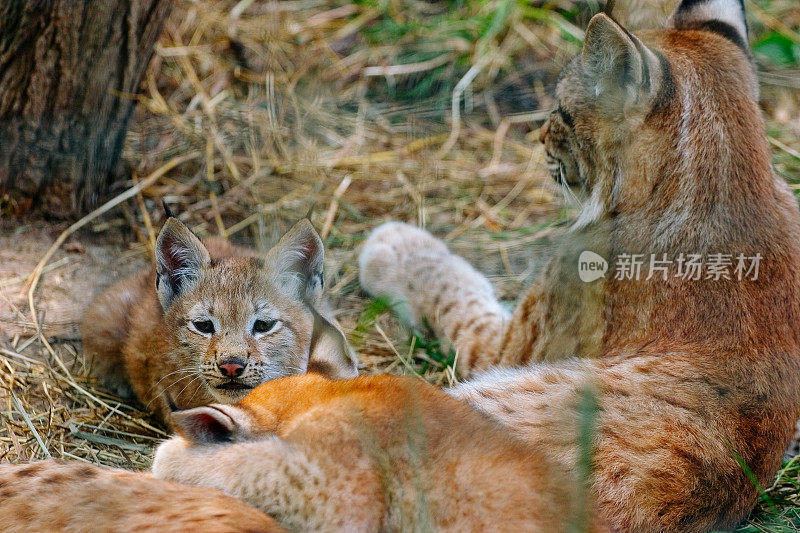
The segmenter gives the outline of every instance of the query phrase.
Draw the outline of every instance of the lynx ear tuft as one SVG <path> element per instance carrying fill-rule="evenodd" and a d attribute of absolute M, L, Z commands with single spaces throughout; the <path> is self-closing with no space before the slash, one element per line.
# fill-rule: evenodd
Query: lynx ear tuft
<path fill-rule="evenodd" d="M 245 421 L 246 417 L 240 409 L 229 405 L 212 404 L 212 405 L 177 411 L 171 413 L 172 426 L 185 439 L 196 444 L 212 444 L 233 442 L 246 433 Z"/>
<path fill-rule="evenodd" d="M 156 287 L 158 296 L 164 310 L 168 309 L 175 299 L 197 283 L 202 268 L 210 263 L 210 257 L 208 251 L 198 238 L 183 224 L 176 218 L 168 218 L 157 239 L 155 251 L 157 276 Z"/>
<path fill-rule="evenodd" d="M 595 99 L 598 109 L 612 115 L 620 115 L 633 106 L 646 104 L 653 93 L 654 80 L 653 75 L 661 70 L 658 58 L 634 36 L 604 13 L 593 16 L 587 29 L 581 56 L 581 63 L 591 95 Z"/>
<path fill-rule="evenodd" d="M 267 257 L 273 262 L 278 278 L 278 285 L 287 292 L 306 301 L 312 301 L 321 295 L 324 258 L 324 249 L 322 241 L 309 220 L 303 219 L 294 226 L 270 251 Z"/>
<path fill-rule="evenodd" d="M 175 218 L 174 214 L 164 199 L 162 197 L 162 206 L 164 210 L 165 214 L 168 219 L 171 218 Z"/>

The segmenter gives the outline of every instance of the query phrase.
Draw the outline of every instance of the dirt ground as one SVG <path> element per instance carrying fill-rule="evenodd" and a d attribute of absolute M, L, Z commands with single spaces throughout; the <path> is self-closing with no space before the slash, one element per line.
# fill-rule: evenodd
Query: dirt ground
<path fill-rule="evenodd" d="M 42 276 L 35 300 L 35 306 L 46 336 L 69 342 L 79 342 L 79 324 L 85 309 L 100 292 L 114 282 L 147 265 L 146 249 L 128 248 L 123 241 L 105 237 L 93 239 L 82 235 L 68 241 L 50 263 L 50 269 Z M 13 228 L 4 228 L 0 233 L 0 343 L 14 343 L 14 339 L 29 336 L 35 332 L 28 307 L 25 280 L 59 234 L 56 228 L 42 220 Z"/>

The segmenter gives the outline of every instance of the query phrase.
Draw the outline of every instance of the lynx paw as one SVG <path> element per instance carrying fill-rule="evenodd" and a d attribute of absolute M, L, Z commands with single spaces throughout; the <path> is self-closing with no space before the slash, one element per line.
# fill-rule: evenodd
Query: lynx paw
<path fill-rule="evenodd" d="M 426 261 L 438 262 L 443 257 L 451 255 L 448 249 L 443 242 L 422 229 L 401 222 L 388 222 L 374 229 L 366 241 L 359 257 L 359 277 L 362 288 L 372 296 L 389 298 L 395 310 L 402 320 L 413 325 L 416 321 L 409 302 L 409 295 L 405 293 L 408 286 L 410 272 Z"/>

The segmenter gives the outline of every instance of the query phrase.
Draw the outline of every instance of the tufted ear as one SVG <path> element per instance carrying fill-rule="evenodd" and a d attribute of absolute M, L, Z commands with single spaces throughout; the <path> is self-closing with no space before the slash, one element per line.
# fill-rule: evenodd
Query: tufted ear
<path fill-rule="evenodd" d="M 230 405 L 213 404 L 207 406 L 175 411 L 171 413 L 171 420 L 173 428 L 185 439 L 195 444 L 209 444 L 233 442 L 247 436 L 249 429 L 248 417 L 245 412 L 238 408 Z"/>
<path fill-rule="evenodd" d="M 210 257 L 208 251 L 198 238 L 182 223 L 176 218 L 168 218 L 157 239 L 155 250 L 157 277 L 156 286 L 158 297 L 163 307 L 166 311 L 176 298 L 195 285 L 200 276 L 201 269 L 210 263 Z"/>
<path fill-rule="evenodd" d="M 322 279 L 324 259 L 324 250 L 322 241 L 308 219 L 304 219 L 295 224 L 268 253 L 268 258 L 273 264 L 278 277 L 278 285 L 288 293 L 306 301 L 313 301 L 320 296 L 322 289 Z"/>
<path fill-rule="evenodd" d="M 346 379 L 358 377 L 356 358 L 342 331 L 335 325 L 320 314 L 317 310 L 312 308 L 314 316 L 314 322 L 308 366 L 308 371 L 322 374 L 333 379 Z"/>
<path fill-rule="evenodd" d="M 612 115 L 621 115 L 633 107 L 647 104 L 654 93 L 654 86 L 658 80 L 653 76 L 661 71 L 658 57 L 638 39 L 604 13 L 593 16 L 587 29 L 581 56 L 582 68 L 592 96 L 595 100 L 598 109 Z"/>

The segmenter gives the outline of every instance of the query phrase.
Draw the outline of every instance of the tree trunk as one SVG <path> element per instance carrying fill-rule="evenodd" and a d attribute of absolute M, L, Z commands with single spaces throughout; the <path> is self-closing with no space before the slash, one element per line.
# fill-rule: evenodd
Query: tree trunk
<path fill-rule="evenodd" d="M 170 0 L 0 0 L 0 218 L 9 211 L 21 213 L 35 205 L 48 214 L 68 215 L 87 211 L 108 193 L 113 171 L 118 161 L 135 101 L 126 96 L 137 91 L 170 6 Z"/>

